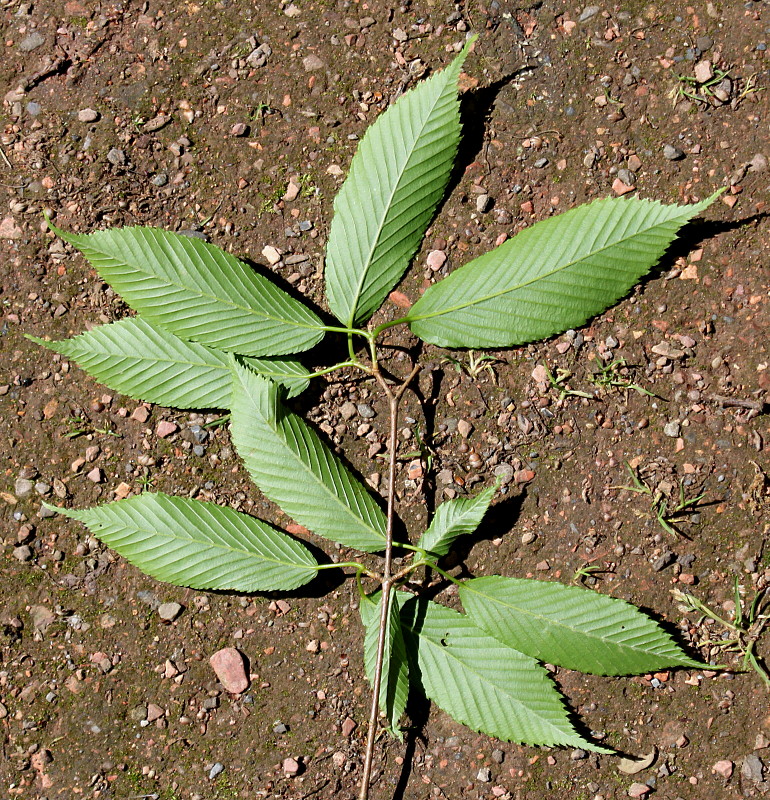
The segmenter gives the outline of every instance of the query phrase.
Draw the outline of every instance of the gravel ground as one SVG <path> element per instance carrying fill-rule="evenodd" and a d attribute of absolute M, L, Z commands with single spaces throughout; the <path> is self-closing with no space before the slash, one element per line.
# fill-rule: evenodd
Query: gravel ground
<path fill-rule="evenodd" d="M 220 415 L 175 412 L 110 393 L 69 362 L 30 343 L 23 334 L 61 338 L 127 315 L 127 307 L 68 246 L 45 231 L 44 208 L 67 231 L 144 223 L 201 236 L 246 258 L 322 308 L 323 251 L 335 197 L 360 136 L 396 95 L 451 58 L 471 31 L 481 34 L 462 79 L 466 132 L 457 179 L 407 277 L 376 317 L 381 322 L 416 300 L 424 287 L 533 222 L 593 198 L 634 193 L 664 201 L 693 202 L 724 186 L 728 190 L 629 297 L 585 328 L 538 345 L 494 353 L 491 360 L 425 347 L 418 394 L 406 395 L 398 486 L 402 518 L 413 533 L 425 524 L 426 508 L 502 480 L 503 486 L 482 536 L 448 564 L 455 574 L 501 574 L 570 581 L 581 567 L 601 567 L 575 579 L 650 610 L 701 658 L 730 665 L 727 671 L 680 670 L 631 678 L 594 678 L 558 669 L 553 676 L 590 736 L 651 763 L 634 774 L 615 757 L 502 743 L 472 732 L 423 702 L 412 703 L 406 744 L 381 739 L 373 797 L 424 798 L 722 798 L 763 796 L 770 786 L 768 692 L 759 675 L 723 648 L 728 630 L 685 607 L 674 591 L 689 592 L 727 619 L 735 615 L 735 579 L 748 603 L 770 578 L 768 278 L 768 112 L 770 9 L 767 2 L 610 3 L 407 2 L 402 7 L 350 2 L 103 3 L 1 0 L 3 107 L 0 160 L 0 434 L 3 454 L 0 615 L 0 793 L 3 797 L 354 798 L 360 774 L 368 713 L 356 588 L 349 582 L 312 583 L 311 594 L 245 597 L 174 588 L 151 581 L 72 523 L 43 509 L 43 500 L 79 508 L 151 489 L 224 503 L 304 534 L 251 487 L 222 426 L 207 426 Z M 347 375 L 315 384 L 295 402 L 375 490 L 381 491 L 388 414 L 379 392 Z M 661 498 L 667 511 L 693 501 L 661 526 Z M 431 462 L 414 454 L 422 441 L 431 447 Z M 768 657 L 767 637 L 758 638 L 757 654 Z"/>

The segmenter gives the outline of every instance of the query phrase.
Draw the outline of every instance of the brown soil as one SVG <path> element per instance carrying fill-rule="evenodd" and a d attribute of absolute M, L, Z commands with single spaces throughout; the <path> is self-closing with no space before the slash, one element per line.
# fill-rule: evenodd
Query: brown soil
<path fill-rule="evenodd" d="M 767 194 L 770 5 L 736 0 L 597 3 L 598 12 L 574 2 L 411 2 L 392 8 L 358 2 L 78 2 L 0 0 L 4 51 L 1 185 L 0 441 L 4 452 L 0 664 L 0 794 L 4 797 L 353 798 L 361 770 L 367 699 L 353 582 L 314 586 L 315 596 L 249 597 L 202 593 L 157 584 L 108 551 L 77 524 L 40 513 L 43 499 L 82 508 L 144 487 L 216 500 L 286 525 L 288 521 L 252 488 L 234 456 L 225 428 L 211 428 L 200 457 L 190 427 L 205 418 L 153 407 L 144 421 L 135 401 L 115 395 L 23 335 L 61 338 L 124 315 L 128 310 L 83 260 L 44 230 L 43 208 L 68 231 L 134 224 L 203 231 L 214 243 L 261 263 L 266 244 L 284 253 L 273 272 L 322 307 L 322 256 L 334 199 L 360 136 L 397 93 L 449 60 L 468 30 L 481 35 L 466 65 L 466 136 L 459 176 L 400 291 L 413 301 L 428 278 L 427 252 L 445 248 L 449 270 L 538 219 L 634 183 L 640 196 L 685 203 L 731 187 L 640 288 L 577 335 L 498 354 L 473 375 L 468 355 L 425 348 L 420 386 L 426 405 L 408 393 L 404 412 L 413 450 L 417 426 L 433 449 L 432 476 L 421 482 L 400 474 L 401 514 L 414 533 L 424 523 L 425 505 L 490 484 L 501 463 L 517 473 L 483 537 L 451 567 L 458 572 L 569 580 L 586 563 L 608 571 L 584 580 L 602 592 L 631 600 L 671 624 L 690 648 L 723 633 L 680 609 L 670 590 L 684 588 L 728 616 L 736 577 L 750 599 L 768 578 L 769 307 Z M 760 795 L 768 791 L 769 693 L 756 673 L 679 671 L 636 678 L 594 678 L 559 670 L 554 676 L 587 731 L 631 755 L 659 751 L 654 765 L 635 776 L 619 773 L 617 758 L 499 743 L 468 730 L 435 708 L 415 702 L 406 746 L 381 738 L 373 798 L 621 798 L 633 791 L 686 800 Z M 386 439 L 386 409 L 369 385 L 346 380 L 314 385 L 299 404 L 366 478 L 383 469 L 370 448 Z M 223 646 L 238 646 L 250 660 L 252 688 L 235 698 L 219 687 L 207 659 Z M 655 520 L 648 495 L 630 492 L 626 462 L 670 503 L 705 495 L 669 533 Z M 571 372 L 568 384 L 593 400 L 538 385 L 531 373 L 541 364 Z M 348 400 L 375 407 L 369 439 L 339 413 Z M 591 380 L 599 364 L 617 360 L 615 382 L 636 383 L 655 396 Z M 185 606 L 177 620 L 165 625 L 155 609 L 168 600 Z M 740 662 L 705 645 L 699 655 L 739 667 Z M 160 420 L 174 421 L 180 431 L 163 440 L 155 434 Z M 717 80 L 699 87 L 686 80 L 711 69 Z M 299 196 L 283 201 L 291 176 L 298 176 Z M 285 775 L 285 758 L 299 761 L 300 775 Z M 476 211 L 480 193 L 494 203 L 484 214 Z M 473 425 L 466 441 L 456 429 L 459 419 Z M 310 360 L 325 366 L 333 354 L 317 351 Z M 398 312 L 390 301 L 379 316 Z"/>

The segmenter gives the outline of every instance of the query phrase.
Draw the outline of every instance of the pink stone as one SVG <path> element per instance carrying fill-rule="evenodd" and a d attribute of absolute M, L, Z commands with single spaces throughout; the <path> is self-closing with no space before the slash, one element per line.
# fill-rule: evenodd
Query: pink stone
<path fill-rule="evenodd" d="M 146 718 L 148 722 L 153 722 L 161 718 L 165 715 L 164 709 L 154 703 L 149 703 L 147 707 L 147 716 Z"/>
<path fill-rule="evenodd" d="M 636 782 L 632 783 L 628 790 L 628 796 L 634 798 L 644 798 L 651 790 L 650 786 L 646 784 Z"/>
<path fill-rule="evenodd" d="M 427 257 L 427 264 L 430 269 L 437 272 L 445 263 L 447 259 L 446 253 L 440 250 L 432 250 Z"/>
<path fill-rule="evenodd" d="M 156 429 L 157 436 L 160 438 L 166 438 L 174 433 L 178 430 L 178 426 L 171 422 L 165 421 L 161 421 L 158 425 Z"/>
<path fill-rule="evenodd" d="M 17 239 L 23 237 L 23 232 L 20 227 L 16 224 L 14 218 L 9 216 L 3 219 L 0 223 L 0 238 L 5 239 Z"/>
<path fill-rule="evenodd" d="M 104 479 L 104 474 L 100 468 L 96 467 L 87 474 L 87 478 L 94 483 L 101 483 Z"/>
<path fill-rule="evenodd" d="M 300 771 L 300 765 L 298 761 L 294 758 L 288 757 L 283 760 L 282 765 L 283 772 L 288 776 L 293 776 L 297 775 Z"/>
<path fill-rule="evenodd" d="M 531 470 L 524 469 L 522 470 L 518 470 L 514 472 L 514 481 L 519 484 L 531 482 L 535 477 L 535 472 Z"/>
<path fill-rule="evenodd" d="M 143 405 L 139 405 L 134 411 L 131 415 L 132 419 L 142 423 L 146 422 L 148 418 L 150 413 L 148 408 Z"/>
<path fill-rule="evenodd" d="M 343 721 L 341 728 L 342 733 L 344 737 L 349 737 L 356 728 L 357 724 L 352 718 L 348 717 Z"/>
<path fill-rule="evenodd" d="M 732 761 L 728 760 L 721 760 L 712 765 L 712 771 L 720 775 L 725 779 L 729 779 L 733 773 L 734 765 Z"/>
<path fill-rule="evenodd" d="M 249 687 L 249 678 L 246 672 L 245 657 L 236 648 L 228 647 L 218 651 L 210 657 L 210 664 L 220 682 L 227 691 L 237 695 L 243 692 Z"/>

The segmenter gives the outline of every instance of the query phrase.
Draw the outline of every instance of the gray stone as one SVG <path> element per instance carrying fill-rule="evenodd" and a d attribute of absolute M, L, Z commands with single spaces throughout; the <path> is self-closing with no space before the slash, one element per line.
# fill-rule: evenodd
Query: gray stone
<path fill-rule="evenodd" d="M 491 205 L 491 197 L 487 194 L 479 194 L 476 199 L 476 208 L 477 212 L 482 213 L 486 213 L 489 209 Z"/>
<path fill-rule="evenodd" d="M 651 564 L 652 568 L 655 572 L 659 572 L 674 563 L 676 557 L 674 553 L 670 551 L 667 551 L 663 553 Z"/>
<path fill-rule="evenodd" d="M 30 52 L 42 46 L 45 42 L 45 37 L 40 33 L 36 31 L 28 35 L 20 41 L 18 47 L 23 52 Z"/>
<path fill-rule="evenodd" d="M 600 7 L 596 5 L 592 5 L 584 8 L 578 19 L 579 22 L 584 22 L 596 15 L 600 12 Z"/>
<path fill-rule="evenodd" d="M 111 148 L 107 154 L 107 159 L 112 165 L 117 166 L 121 166 L 125 165 L 126 161 L 125 154 L 121 149 L 117 148 Z"/>
<path fill-rule="evenodd" d="M 493 473 L 500 482 L 501 486 L 504 486 L 510 483 L 513 478 L 514 470 L 510 464 L 502 463 L 494 467 Z"/>
<path fill-rule="evenodd" d="M 752 754 L 744 757 L 741 769 L 741 776 L 746 780 L 758 783 L 762 781 L 764 764 L 758 756 Z"/>
<path fill-rule="evenodd" d="M 303 59 L 303 66 L 306 71 L 314 71 L 318 70 L 323 69 L 325 65 L 323 61 L 316 55 L 309 55 Z"/>
<path fill-rule="evenodd" d="M 669 422 L 664 426 L 663 431 L 665 435 L 671 438 L 677 438 L 680 434 L 681 428 L 680 421 L 674 420 Z"/>
<path fill-rule="evenodd" d="M 15 487 L 15 493 L 17 497 L 25 497 L 33 492 L 35 485 L 35 481 L 24 478 L 20 478 L 16 480 Z"/>
<path fill-rule="evenodd" d="M 489 768 L 484 767 L 479 770 L 476 777 L 480 782 L 489 783 L 492 779 L 492 774 Z"/>
<path fill-rule="evenodd" d="M 13 549 L 13 557 L 20 562 L 27 562 L 33 559 L 33 553 L 30 547 L 26 545 L 22 545 Z"/>
<path fill-rule="evenodd" d="M 374 409 L 369 405 L 364 403 L 359 403 L 357 406 L 357 411 L 360 417 L 364 419 L 371 419 L 375 417 L 376 413 Z"/>
<path fill-rule="evenodd" d="M 183 606 L 176 602 L 167 602 L 161 604 L 157 609 L 159 617 L 166 622 L 172 622 L 183 612 Z"/>
<path fill-rule="evenodd" d="M 670 144 L 666 144 L 663 148 L 663 154 L 664 158 L 670 161 L 675 161 L 684 158 L 684 152 L 679 148 Z"/>

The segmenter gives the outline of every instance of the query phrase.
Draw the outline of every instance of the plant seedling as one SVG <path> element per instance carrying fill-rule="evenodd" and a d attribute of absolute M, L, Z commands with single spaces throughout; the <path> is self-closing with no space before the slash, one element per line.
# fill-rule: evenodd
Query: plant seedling
<path fill-rule="evenodd" d="M 709 98 L 716 97 L 723 103 L 726 99 L 718 95 L 715 90 L 723 80 L 729 76 L 729 71 L 715 69 L 712 78 L 700 83 L 694 76 L 676 75 L 677 83 L 669 93 L 669 97 L 676 103 L 681 98 L 685 98 L 697 103 L 707 103 Z"/>
<path fill-rule="evenodd" d="M 457 720 L 497 738 L 538 745 L 567 745 L 612 752 L 577 732 L 542 662 L 601 675 L 637 674 L 673 667 L 701 667 L 653 619 L 625 602 L 574 586 L 495 575 L 459 581 L 440 567 L 459 537 L 476 532 L 496 494 L 496 486 L 440 504 L 426 530 L 402 537 L 396 524 L 399 402 L 421 366 L 418 361 L 398 380 L 399 360 L 383 363 L 382 333 L 398 326 L 432 346 L 483 351 L 536 341 L 579 326 L 620 299 L 659 260 L 683 224 L 707 208 L 715 196 L 684 207 L 631 198 L 599 200 L 536 224 L 430 286 L 403 317 L 393 318 L 390 307 L 371 321 L 408 267 L 448 186 L 461 134 L 457 81 L 470 44 L 447 67 L 404 94 L 367 130 L 336 200 L 326 251 L 325 284 L 330 321 L 230 254 L 200 240 L 145 227 L 104 230 L 85 235 L 50 228 L 80 252 L 138 314 L 60 342 L 33 340 L 69 358 L 112 389 L 142 401 L 185 409 L 221 409 L 228 412 L 232 442 L 257 488 L 307 531 L 342 548 L 344 561 L 320 563 L 303 542 L 254 517 L 211 503 L 152 491 L 87 509 L 57 509 L 83 524 L 125 558 L 156 579 L 192 588 L 257 592 L 293 591 L 327 569 L 343 570 L 360 583 L 365 670 L 373 689 L 360 798 L 368 798 L 380 711 L 389 730 L 398 737 L 409 691 L 421 691 Z M 385 507 L 288 404 L 312 378 L 342 369 L 357 371 L 378 388 L 388 408 L 388 468 Z M 426 567 L 458 586 L 463 613 L 416 593 L 409 577 Z M 343 337 L 348 354 L 338 363 L 310 374 L 295 355 L 316 346 L 328 333 Z M 373 557 L 355 555 L 383 553 L 381 567 L 372 567 Z M 394 546 L 409 554 L 394 566 Z"/>
<path fill-rule="evenodd" d="M 594 395 L 583 391 L 572 389 L 569 385 L 568 381 L 574 375 L 571 371 L 561 368 L 557 368 L 555 375 L 550 369 L 547 364 L 544 366 L 547 378 L 552 389 L 559 391 L 559 397 L 557 402 L 562 403 L 565 398 L 571 396 L 589 399 L 594 399 Z"/>
<path fill-rule="evenodd" d="M 679 482 L 679 499 L 674 507 L 669 508 L 669 499 L 660 491 L 654 490 L 638 476 L 635 470 L 626 461 L 626 467 L 633 482 L 632 486 L 625 486 L 611 487 L 640 494 L 644 494 L 651 497 L 650 513 L 660 526 L 668 533 L 674 536 L 680 536 L 684 538 L 690 538 L 677 526 L 685 520 L 685 512 L 694 510 L 705 497 L 705 493 L 689 499 L 685 499 L 683 483 Z"/>
<path fill-rule="evenodd" d="M 575 583 L 583 583 L 586 578 L 593 577 L 598 574 L 608 573 L 612 571 L 599 565 L 594 565 L 586 563 L 576 569 L 573 575 L 572 582 Z"/>
<path fill-rule="evenodd" d="M 598 387 L 608 390 L 614 388 L 618 388 L 624 390 L 632 389 L 638 393 L 651 397 L 657 397 L 653 393 L 635 383 L 628 379 L 627 375 L 630 368 L 624 358 L 617 358 L 606 364 L 601 363 L 598 359 L 596 364 L 597 368 L 588 379 Z"/>
<path fill-rule="evenodd" d="M 494 364 L 499 363 L 505 363 L 500 359 L 489 354 L 479 353 L 472 349 L 469 349 L 467 355 L 467 361 L 462 359 L 449 356 L 442 358 L 442 363 L 453 363 L 458 373 L 466 373 L 472 380 L 476 381 L 480 376 L 482 372 L 486 372 L 491 378 L 493 383 L 497 384 L 497 378 L 494 369 Z"/>
<path fill-rule="evenodd" d="M 712 658 L 721 652 L 740 652 L 743 657 L 742 670 L 747 671 L 749 666 L 755 670 L 765 684 L 770 690 L 770 674 L 765 664 L 756 654 L 755 646 L 770 621 L 767 586 L 756 591 L 745 613 L 743 597 L 745 591 L 736 575 L 734 586 L 735 617 L 733 622 L 728 621 L 692 594 L 677 589 L 672 591 L 673 597 L 683 605 L 679 606 L 683 612 L 695 611 L 702 615 L 694 627 L 701 628 L 703 621 L 707 618 L 719 624 L 734 636 L 714 638 L 710 629 L 697 644 L 698 647 L 708 647 Z"/>

